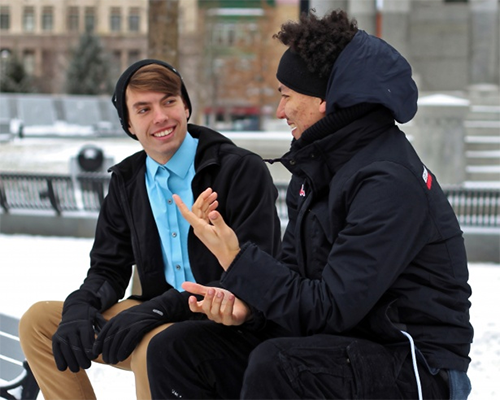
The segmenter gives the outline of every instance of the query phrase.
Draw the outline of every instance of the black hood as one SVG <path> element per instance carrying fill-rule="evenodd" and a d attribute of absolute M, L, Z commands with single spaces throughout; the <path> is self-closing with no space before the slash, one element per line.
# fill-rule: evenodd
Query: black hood
<path fill-rule="evenodd" d="M 405 58 L 396 50 L 386 42 L 361 30 L 360 29 L 340 54 L 333 67 L 328 82 L 326 96 L 327 114 L 334 113 L 339 109 L 347 108 L 362 103 L 381 104 L 391 111 L 395 120 L 402 124 L 411 120 L 417 112 L 418 89 L 412 77 L 411 67 Z"/>

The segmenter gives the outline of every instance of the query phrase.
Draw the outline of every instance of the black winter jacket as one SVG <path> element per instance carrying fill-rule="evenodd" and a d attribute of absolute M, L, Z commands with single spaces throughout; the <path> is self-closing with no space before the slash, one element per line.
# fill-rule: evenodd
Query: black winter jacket
<path fill-rule="evenodd" d="M 296 146 L 281 161 L 294 173 L 287 194 L 289 222 L 283 241 L 283 253 L 278 261 L 263 252 L 254 244 L 246 244 L 221 280 L 222 285 L 263 313 L 265 317 L 290 330 L 293 335 L 304 336 L 322 333 L 358 336 L 382 343 L 408 343 L 400 330 L 409 332 L 431 366 L 466 371 L 472 334 L 468 311 L 470 306 L 467 263 L 462 234 L 454 213 L 435 177 L 422 163 L 403 133 L 396 127 L 391 113 L 381 107 L 327 136 L 302 147 Z"/>
<path fill-rule="evenodd" d="M 247 244 L 221 279 L 223 285 L 262 313 L 255 314 L 254 323 L 257 328 L 262 315 L 301 336 L 325 333 L 358 336 L 382 343 L 408 343 L 401 329 L 411 336 L 431 367 L 466 371 L 470 360 L 468 356 L 473 333 L 469 320 L 470 296 L 467 261 L 462 233 L 454 213 L 435 177 L 424 165 L 394 121 L 407 122 L 417 113 L 418 90 L 411 76 L 411 66 L 397 51 L 384 41 L 360 30 L 340 54 L 331 71 L 326 96 L 327 115 L 302 134 L 281 161 L 293 173 L 287 195 L 289 222 L 283 241 L 283 252 L 278 261 L 258 249 L 255 244 Z"/>
<path fill-rule="evenodd" d="M 108 193 L 103 203 L 97 223 L 95 239 L 91 253 L 91 266 L 81 289 L 97 294 L 100 304 L 99 310 L 104 310 L 123 297 L 131 276 L 132 266 L 136 265 L 142 289 L 140 299 L 147 300 L 169 291 L 172 313 L 188 318 L 190 313 L 187 300 L 187 293 L 175 290 L 165 280 L 160 240 L 147 193 L 145 180 L 146 166 L 146 152 L 140 151 L 111 168 L 112 174 Z M 191 185 L 195 199 L 209 186 L 218 193 L 218 209 L 235 230 L 240 240 L 256 243 L 266 252 L 275 256 L 279 252 L 281 240 L 280 225 L 275 206 L 277 192 L 267 167 L 259 156 L 237 146 L 223 135 L 204 127 L 188 124 L 188 132 L 199 141 L 195 158 L 195 175 Z M 188 238 L 188 251 L 193 275 L 198 283 L 219 286 L 218 281 L 223 270 L 216 259 L 196 237 L 191 227 Z"/>

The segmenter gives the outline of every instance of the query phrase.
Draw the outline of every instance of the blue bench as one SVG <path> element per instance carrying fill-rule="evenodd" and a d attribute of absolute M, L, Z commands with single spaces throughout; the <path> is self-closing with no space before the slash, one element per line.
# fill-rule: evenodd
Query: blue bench
<path fill-rule="evenodd" d="M 39 392 L 39 388 L 26 360 L 20 345 L 18 334 L 18 327 L 19 319 L 2 314 L 0 314 L 0 397 L 8 400 L 15 399 L 36 399 Z"/>

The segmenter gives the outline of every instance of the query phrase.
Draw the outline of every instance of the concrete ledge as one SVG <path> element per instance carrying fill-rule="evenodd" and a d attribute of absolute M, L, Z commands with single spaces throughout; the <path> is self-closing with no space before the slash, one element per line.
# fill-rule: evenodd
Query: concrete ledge
<path fill-rule="evenodd" d="M 469 262 L 487 262 L 500 263 L 500 228 L 474 228 L 464 227 L 463 230 L 468 259 Z"/>
<path fill-rule="evenodd" d="M 62 216 L 58 216 L 53 212 L 34 212 L 24 211 L 20 213 L 13 212 L 0 214 L 0 233 L 7 234 L 22 234 L 46 236 L 60 236 L 93 238 L 95 234 L 95 230 L 98 213 L 66 213 Z"/>
<path fill-rule="evenodd" d="M 45 236 L 60 236 L 93 238 L 95 234 L 95 228 L 97 220 L 97 213 L 65 213 L 64 216 L 58 216 L 51 212 L 21 212 L 5 214 L 0 214 L 0 233 L 7 234 L 23 234 Z M 481 228 L 463 227 L 465 243 L 469 262 L 489 262 L 500 263 L 500 228 Z"/>

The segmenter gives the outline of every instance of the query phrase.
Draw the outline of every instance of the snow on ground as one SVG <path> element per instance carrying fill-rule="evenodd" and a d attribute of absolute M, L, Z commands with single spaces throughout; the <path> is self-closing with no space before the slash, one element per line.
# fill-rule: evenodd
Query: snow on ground
<path fill-rule="evenodd" d="M 85 276 L 89 263 L 89 253 L 93 239 L 83 239 L 52 237 L 37 237 L 22 235 L 0 235 L 0 258 L 2 265 L 0 272 L 0 312 L 6 314 L 18 317 L 33 303 L 40 300 L 63 300 L 73 290 L 79 287 Z M 472 361 L 469 371 L 473 389 L 469 400 L 484 400 L 500 398 L 500 324 L 498 309 L 500 302 L 500 265 L 492 264 L 474 264 L 470 265 L 470 284 L 473 290 L 471 316 L 475 331 L 471 354 Z M 133 376 L 131 372 L 96 364 L 88 371 L 99 399 L 118 399 L 126 400 L 135 398 Z"/>
<path fill-rule="evenodd" d="M 0 272 L 0 313 L 6 314 L 19 318 L 30 305 L 39 300 L 64 300 L 69 293 L 79 287 L 85 277 L 89 264 L 89 253 L 93 239 L 53 237 L 44 237 L 20 235 L 0 235 L 0 261 L 2 266 Z M 135 399 L 135 390 L 133 374 L 128 371 L 123 371 L 116 368 L 95 364 L 88 372 L 98 399 L 111 400 L 119 399 L 124 400 Z M 41 393 L 37 399 L 44 399 Z"/>

